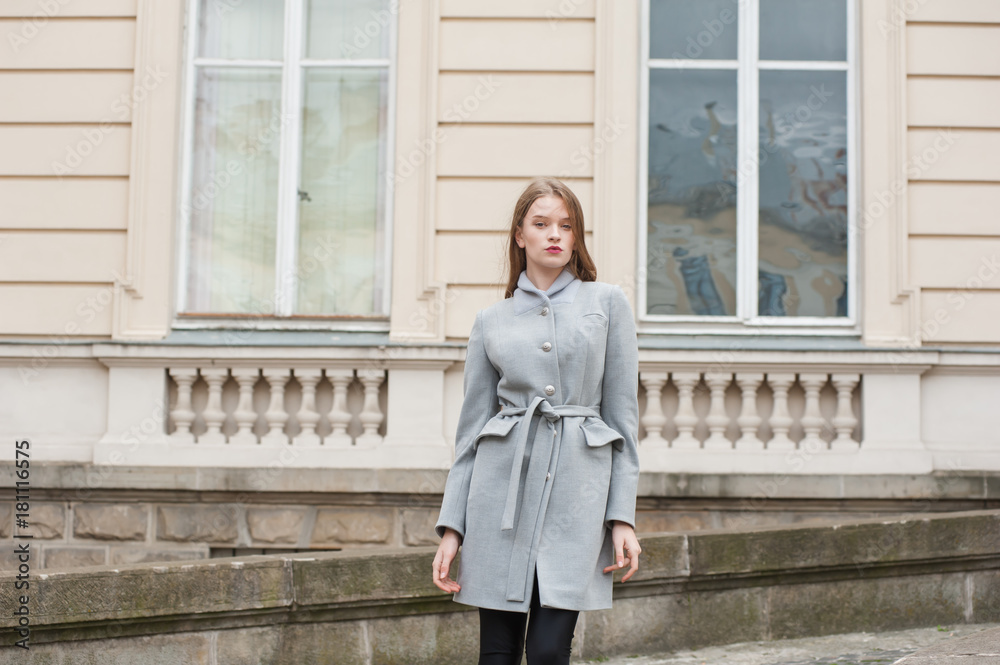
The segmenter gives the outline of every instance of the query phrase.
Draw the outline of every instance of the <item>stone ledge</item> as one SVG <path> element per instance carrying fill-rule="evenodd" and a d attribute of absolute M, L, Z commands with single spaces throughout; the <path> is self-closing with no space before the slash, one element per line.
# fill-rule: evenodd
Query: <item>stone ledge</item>
<path fill-rule="evenodd" d="M 106 637 L 113 628 L 119 635 L 245 627 L 295 621 L 339 621 L 368 617 L 385 617 L 465 610 L 432 585 L 429 575 L 435 547 L 375 548 L 358 551 L 255 556 L 202 561 L 91 567 L 32 576 L 29 594 L 34 642 Z M 751 609 L 785 595 L 782 606 L 794 606 L 804 593 L 816 600 L 835 579 L 837 589 L 860 585 L 857 593 L 867 597 L 876 584 L 898 585 L 921 576 L 934 579 L 950 574 L 939 567 L 927 570 L 927 564 L 948 559 L 954 568 L 966 560 L 972 573 L 994 575 L 1000 566 L 1000 511 L 974 511 L 919 519 L 869 520 L 840 526 L 771 528 L 748 531 L 709 531 L 643 536 L 644 564 L 632 583 L 616 586 L 617 597 L 624 599 L 704 593 L 709 580 L 712 594 L 743 599 Z M 5 607 L 17 607 L 13 572 L 0 576 L 0 602 Z M 881 529 L 895 535 L 884 553 L 869 551 L 870 539 L 879 537 Z M 860 562 L 880 562 L 880 569 L 844 575 Z M 0 617 L 0 634 L 12 637 L 15 617 Z M 799 621 L 794 611 L 788 621 Z"/>
<path fill-rule="evenodd" d="M 152 492 L 246 493 L 261 496 L 285 494 L 336 493 L 373 495 L 399 493 L 441 498 L 448 469 L 376 469 L 284 468 L 163 467 L 50 462 L 32 463 L 32 491 L 68 490 L 77 492 L 77 500 L 94 500 L 103 495 L 121 491 Z M 813 475 L 771 474 L 704 474 L 644 472 L 640 476 L 638 497 L 692 498 L 746 498 L 760 500 L 800 499 L 933 500 L 1000 500 L 1000 473 L 979 472 L 914 475 L 895 474 L 856 476 L 845 474 Z M 14 469 L 13 462 L 0 462 L 0 497 L 13 494 Z"/>

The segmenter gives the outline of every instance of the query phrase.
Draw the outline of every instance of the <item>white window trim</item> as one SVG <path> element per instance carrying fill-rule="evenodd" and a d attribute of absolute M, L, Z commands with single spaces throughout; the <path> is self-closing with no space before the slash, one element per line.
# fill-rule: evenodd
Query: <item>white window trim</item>
<path fill-rule="evenodd" d="M 759 0 L 747 0 L 738 4 L 738 60 L 650 59 L 650 0 L 641 0 L 638 117 L 638 228 L 637 257 L 638 317 L 643 334 L 799 335 L 860 336 L 857 214 L 861 179 L 858 170 L 860 146 L 860 110 L 858 106 L 858 56 L 859 14 L 856 0 L 847 0 L 847 62 L 758 61 L 757 57 L 759 34 Z M 693 315 L 647 315 L 647 266 L 649 98 L 649 81 L 651 68 L 737 69 L 739 120 L 737 161 L 742 175 L 743 165 L 755 164 L 758 138 L 758 71 L 780 69 L 846 71 L 848 238 L 847 242 L 848 316 L 838 319 L 823 317 L 770 317 L 757 315 L 757 280 L 747 278 L 756 274 L 758 259 L 757 235 L 758 215 L 758 197 L 755 168 L 750 186 L 737 187 L 737 264 L 743 267 L 737 274 L 737 315 L 716 317 Z M 739 61 L 746 62 L 746 67 L 738 68 Z"/>
<path fill-rule="evenodd" d="M 270 330 L 315 330 L 388 331 L 391 302 L 394 181 L 383 174 L 393 172 L 395 148 L 398 11 L 390 11 L 388 58 L 348 60 L 310 59 L 302 57 L 303 29 L 306 0 L 285 0 L 284 61 L 260 60 L 233 60 L 197 57 L 201 0 L 188 0 L 185 29 L 185 61 L 183 66 L 182 139 L 179 164 L 180 202 L 178 207 L 175 308 L 171 329 L 209 329 L 232 328 Z M 185 312 L 189 263 L 188 246 L 191 220 L 187 218 L 192 192 L 193 150 L 196 97 L 197 67 L 211 66 L 282 67 L 282 126 L 279 153 L 279 183 L 276 275 L 294 275 L 297 258 L 298 213 L 296 190 L 300 177 L 301 110 L 303 90 L 303 68 L 316 66 L 387 67 L 388 89 L 384 154 L 380 156 L 385 169 L 377 175 L 385 181 L 384 199 L 377 204 L 384 209 L 381 253 L 376 258 L 376 271 L 381 271 L 383 294 L 381 311 L 370 315 L 292 315 L 297 289 L 297 279 L 277 279 L 283 290 L 277 297 L 277 312 L 264 316 L 254 313 L 217 316 Z"/>

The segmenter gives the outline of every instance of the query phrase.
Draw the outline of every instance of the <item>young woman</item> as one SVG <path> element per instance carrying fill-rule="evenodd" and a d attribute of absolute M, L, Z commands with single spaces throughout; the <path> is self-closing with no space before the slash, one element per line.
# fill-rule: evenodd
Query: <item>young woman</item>
<path fill-rule="evenodd" d="M 518 665 L 524 652 L 530 665 L 568 664 L 572 639 L 579 611 L 611 608 L 613 571 L 629 566 L 621 581 L 635 574 L 641 550 L 633 529 L 638 470 L 638 357 L 635 325 L 629 301 L 620 286 L 596 281 L 596 269 L 584 243 L 583 215 L 577 197 L 559 179 L 535 178 L 517 200 L 509 233 L 509 276 L 505 299 L 477 312 L 469 338 L 464 375 L 464 395 L 456 437 L 456 458 L 448 476 L 436 531 L 442 539 L 432 567 L 435 585 L 454 594 L 454 601 L 480 607 L 480 665 Z M 448 575 L 460 545 L 462 552 L 456 581 Z"/>

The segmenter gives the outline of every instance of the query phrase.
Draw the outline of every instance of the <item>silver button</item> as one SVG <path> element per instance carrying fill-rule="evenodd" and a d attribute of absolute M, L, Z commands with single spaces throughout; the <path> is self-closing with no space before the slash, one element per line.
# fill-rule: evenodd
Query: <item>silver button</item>
<path fill-rule="evenodd" d="M 547 307 L 543 307 L 540 313 L 541 313 L 542 316 L 544 316 L 548 314 L 549 308 Z"/>
<path fill-rule="evenodd" d="M 549 473 L 547 473 L 546 478 L 546 480 L 549 480 L 551 476 L 551 474 Z"/>
<path fill-rule="evenodd" d="M 547 352 L 551 350 L 552 346 L 550 342 L 546 342 L 542 344 L 542 350 Z"/>
<path fill-rule="evenodd" d="M 548 385 L 544 388 L 544 392 L 548 395 L 553 395 L 555 391 L 555 390 L 554 386 L 550 385 Z"/>

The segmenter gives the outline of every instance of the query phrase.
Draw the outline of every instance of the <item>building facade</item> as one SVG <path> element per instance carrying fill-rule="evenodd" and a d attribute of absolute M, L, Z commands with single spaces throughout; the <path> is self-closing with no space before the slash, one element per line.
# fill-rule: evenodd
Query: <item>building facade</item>
<path fill-rule="evenodd" d="M 654 531 L 909 510 L 928 497 L 945 508 L 978 506 L 997 499 L 992 475 L 1000 470 L 1000 159 L 1000 6 L 985 0 L 615 0 L 365 0 L 8 0 L 0 9 L 0 282 L 0 426 L 7 440 L 30 439 L 36 528 L 47 567 L 309 548 L 430 544 L 461 402 L 464 343 L 477 310 L 503 297 L 506 234 L 516 196 L 534 175 L 560 176 L 580 196 L 599 280 L 621 285 L 631 297 L 639 335 L 642 481 L 639 530 Z"/>

